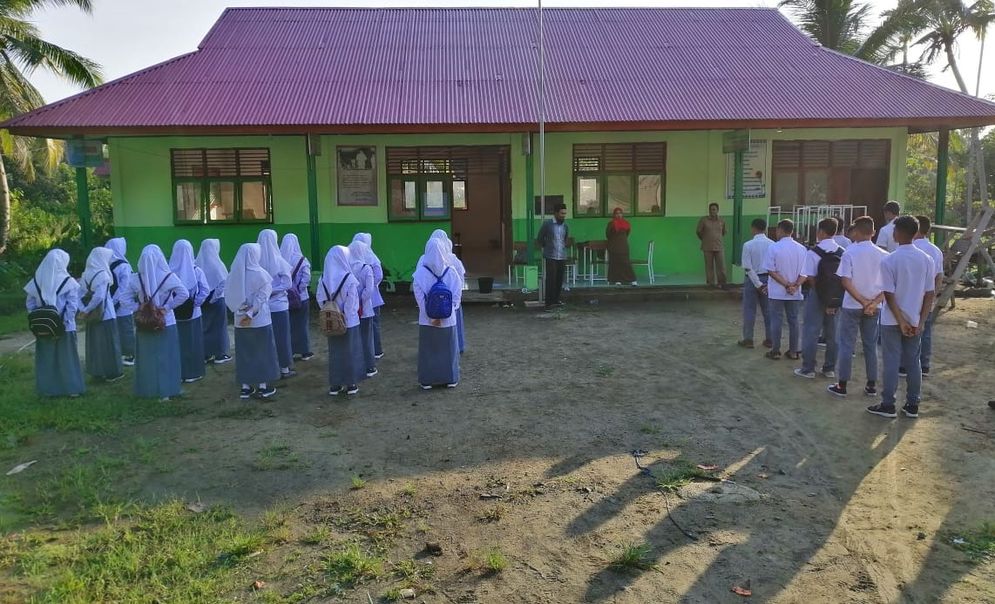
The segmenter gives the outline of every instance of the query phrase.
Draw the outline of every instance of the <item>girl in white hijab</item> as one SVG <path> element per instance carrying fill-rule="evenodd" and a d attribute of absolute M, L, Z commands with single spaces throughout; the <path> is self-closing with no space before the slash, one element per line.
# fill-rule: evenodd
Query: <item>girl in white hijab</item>
<path fill-rule="evenodd" d="M 359 283 L 353 274 L 350 258 L 350 252 L 345 246 L 333 246 L 326 255 L 323 272 L 316 291 L 316 299 L 320 307 L 325 308 L 327 304 L 335 304 L 343 315 L 347 329 L 344 335 L 327 337 L 329 354 L 328 365 L 329 395 L 336 396 L 343 393 L 353 395 L 359 392 L 358 383 L 365 378 L 365 367 L 362 344 L 360 340 L 359 295 Z"/>
<path fill-rule="evenodd" d="M 372 301 L 375 315 L 372 319 L 374 346 L 374 359 L 381 359 L 384 355 L 382 343 L 380 322 L 381 316 L 381 307 L 385 306 L 385 301 L 381 294 L 380 287 L 384 277 L 383 267 L 379 258 L 372 248 L 372 235 L 368 233 L 357 233 L 353 240 L 361 241 L 367 245 L 367 255 L 366 262 L 371 266 L 374 277 L 374 287 Z"/>
<path fill-rule="evenodd" d="M 232 358 L 229 354 L 229 341 L 225 300 L 225 287 L 229 272 L 220 257 L 220 239 L 210 238 L 202 241 L 194 264 L 204 272 L 209 293 L 202 307 L 202 313 L 205 363 L 223 364 L 229 362 Z"/>
<path fill-rule="evenodd" d="M 241 384 L 240 399 L 247 399 L 254 395 L 267 399 L 276 393 L 276 388 L 270 383 L 280 378 L 280 370 L 272 326 L 270 306 L 273 278 L 260 266 L 261 248 L 258 244 L 248 243 L 241 246 L 233 263 L 227 281 L 224 301 L 235 317 L 236 382 Z"/>
<path fill-rule="evenodd" d="M 459 380 L 459 358 L 455 308 L 459 305 L 461 297 L 461 279 L 449 264 L 447 248 L 442 240 L 430 238 L 426 245 L 425 253 L 413 276 L 412 290 L 419 308 L 418 380 L 422 388 L 427 390 L 436 385 L 444 384 L 451 388 L 457 387 Z M 448 288 L 452 296 L 453 312 L 447 319 L 430 319 L 426 311 L 426 296 L 435 284 L 440 281 Z"/>
<path fill-rule="evenodd" d="M 89 254 L 81 280 L 83 290 L 81 314 L 87 323 L 85 346 L 85 356 L 86 372 L 93 377 L 108 382 L 115 382 L 123 377 L 123 364 L 113 298 L 111 291 L 114 279 L 110 264 L 114 256 L 110 248 L 96 247 Z"/>
<path fill-rule="evenodd" d="M 276 230 L 265 229 L 260 232 L 257 242 L 260 247 L 260 265 L 272 278 L 272 291 L 270 299 L 270 309 L 274 335 L 281 371 L 281 380 L 295 376 L 296 372 L 292 370 L 293 364 L 293 356 L 291 344 L 288 292 L 291 286 L 291 276 L 292 268 L 283 257 L 279 249 Z"/>
<path fill-rule="evenodd" d="M 138 307 L 147 302 L 164 310 L 165 329 L 158 331 L 137 330 L 136 342 L 135 396 L 156 399 L 164 402 L 181 394 L 181 367 L 179 337 L 173 309 L 184 303 L 191 293 L 177 275 L 172 272 L 162 251 L 158 245 L 150 244 L 143 249 L 138 262 L 138 271 L 132 277 L 129 289 L 131 298 Z"/>
<path fill-rule="evenodd" d="M 460 259 L 453 252 L 453 244 L 444 230 L 437 229 L 431 234 L 431 238 L 438 239 L 444 242 L 447 252 L 447 257 L 449 264 L 453 267 L 460 279 L 460 289 L 462 290 L 465 286 L 465 279 L 466 271 L 464 266 Z M 456 314 L 458 342 L 460 355 L 465 351 L 464 319 L 462 307 L 461 304 L 453 310 Z"/>
<path fill-rule="evenodd" d="M 375 315 L 373 307 L 373 292 L 375 288 L 375 281 L 372 266 L 367 261 L 369 247 L 364 242 L 354 239 L 348 248 L 350 256 L 350 264 L 352 272 L 359 284 L 359 299 L 360 337 L 363 349 L 365 372 L 366 377 L 376 376 L 378 372 L 375 357 L 373 327 L 372 320 Z"/>
<path fill-rule="evenodd" d="M 128 294 L 128 287 L 133 271 L 126 257 L 126 240 L 120 237 L 108 240 L 105 246 L 113 252 L 113 259 L 110 264 L 111 272 L 114 278 L 111 288 L 114 302 L 116 320 L 124 366 L 134 366 L 135 348 L 135 330 L 133 314 L 137 307 Z"/>
<path fill-rule="evenodd" d="M 36 388 L 39 395 L 51 397 L 77 397 L 86 392 L 77 347 L 77 338 L 75 318 L 79 304 L 80 286 L 68 273 L 69 254 L 60 249 L 54 249 L 49 251 L 36 270 L 33 278 L 23 288 L 27 295 L 26 308 L 30 312 L 44 306 L 53 306 L 62 318 L 65 334 L 59 337 L 36 338 L 35 350 Z"/>
<path fill-rule="evenodd" d="M 304 361 L 310 360 L 314 356 L 311 350 L 309 337 L 310 321 L 309 287 L 311 280 L 311 262 L 303 255 L 297 235 L 289 232 L 283 237 L 280 249 L 281 254 L 291 268 L 291 286 L 288 290 L 288 297 L 291 341 L 291 348 L 294 358 Z"/>
<path fill-rule="evenodd" d="M 192 244 L 186 238 L 175 241 L 170 261 L 170 268 L 188 290 L 189 296 L 186 302 L 175 309 L 180 343 L 181 361 L 181 377 L 184 383 L 191 383 L 203 379 L 205 372 L 205 361 L 202 313 L 201 307 L 210 292 L 204 271 L 195 264 Z"/>

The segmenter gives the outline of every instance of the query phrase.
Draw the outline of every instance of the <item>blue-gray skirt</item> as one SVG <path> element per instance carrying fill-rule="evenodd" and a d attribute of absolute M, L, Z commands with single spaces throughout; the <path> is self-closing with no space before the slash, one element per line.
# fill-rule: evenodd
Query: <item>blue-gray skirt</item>
<path fill-rule="evenodd" d="M 310 345 L 309 331 L 310 327 L 310 300 L 305 300 L 302 308 L 289 311 L 291 341 L 291 349 L 293 354 L 299 355 L 303 355 L 311 352 Z"/>
<path fill-rule="evenodd" d="M 235 347 L 236 383 L 253 385 L 277 381 L 280 376 L 280 366 L 278 362 L 277 351 L 272 324 L 261 327 L 236 327 L 234 331 Z"/>
<path fill-rule="evenodd" d="M 421 385 L 434 385 L 453 384 L 459 382 L 459 358 L 457 329 L 453 327 L 442 328 L 420 325 L 419 330 L 418 365 L 418 380 Z"/>
<path fill-rule="evenodd" d="M 177 397 L 181 392 L 181 368 L 179 334 L 176 325 L 172 325 L 159 332 L 138 331 L 136 339 L 136 364 L 134 392 L 136 396 L 149 398 Z"/>
<path fill-rule="evenodd" d="M 348 328 L 345 335 L 328 337 L 328 378 L 330 387 L 346 386 L 357 384 L 365 378 L 365 364 L 363 356 L 363 349 L 360 337 L 360 326 Z"/>
<path fill-rule="evenodd" d="M 108 319 L 103 321 L 87 323 L 85 338 L 85 358 L 86 372 L 90 375 L 97 378 L 114 378 L 122 375 L 123 371 L 122 357 L 119 334 L 116 319 Z"/>
<path fill-rule="evenodd" d="M 376 364 L 374 348 L 374 339 L 373 318 L 360 318 L 359 334 L 362 350 L 362 356 L 364 367 L 367 371 L 375 368 Z"/>
<path fill-rule="evenodd" d="M 74 331 L 57 338 L 45 338 L 37 339 L 35 349 L 36 381 L 37 393 L 43 396 L 55 397 L 82 394 L 85 392 L 84 380 L 77 347 L 77 333 Z"/>
<path fill-rule="evenodd" d="M 121 354 L 126 357 L 134 357 L 136 348 L 136 333 L 133 314 L 121 316 L 117 316 L 116 322 L 119 335 Z"/>
<path fill-rule="evenodd" d="M 381 310 L 382 306 L 378 306 L 374 308 L 375 315 L 372 319 L 373 325 L 374 351 L 377 356 L 383 355 L 383 350 L 381 334 Z"/>
<path fill-rule="evenodd" d="M 458 341 L 458 348 L 461 355 L 465 349 L 464 322 L 463 311 L 462 307 L 457 309 L 456 313 Z"/>
<path fill-rule="evenodd" d="M 181 358 L 181 379 L 186 380 L 198 378 L 205 376 L 205 364 L 203 324 L 201 316 L 187 320 L 177 320 Z"/>
<path fill-rule="evenodd" d="M 275 341 L 278 359 L 280 368 L 289 368 L 293 366 L 290 327 L 289 311 L 276 311 L 271 313 L 272 329 Z"/>
<path fill-rule="evenodd" d="M 202 312 L 204 347 L 205 358 L 229 355 L 230 346 L 228 328 L 228 316 L 224 298 L 222 297 L 202 306 Z"/>

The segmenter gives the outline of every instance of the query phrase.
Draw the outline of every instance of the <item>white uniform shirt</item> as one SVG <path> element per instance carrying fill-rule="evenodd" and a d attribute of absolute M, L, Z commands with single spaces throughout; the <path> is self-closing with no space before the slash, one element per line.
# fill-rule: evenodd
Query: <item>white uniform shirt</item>
<path fill-rule="evenodd" d="M 767 271 L 763 269 L 763 262 L 769 247 L 775 243 L 765 234 L 761 233 L 756 235 L 750 240 L 744 243 L 743 247 L 741 264 L 747 276 L 753 284 L 755 288 L 759 289 L 763 285 L 759 278 L 759 274 L 766 274 Z"/>
<path fill-rule="evenodd" d="M 888 253 L 870 241 L 862 241 L 853 244 L 846 249 L 841 259 L 840 266 L 837 272 L 838 277 L 851 279 L 853 287 L 865 298 L 874 299 L 882 292 L 881 271 L 881 263 Z M 856 310 L 860 310 L 864 307 L 848 292 L 845 292 L 842 308 Z"/>
<path fill-rule="evenodd" d="M 835 235 L 832 239 L 842 248 L 846 249 L 853 243 L 850 239 L 843 235 Z"/>
<path fill-rule="evenodd" d="M 299 261 L 299 268 L 293 265 L 291 274 L 292 280 L 291 289 L 297 291 L 301 301 L 309 300 L 309 295 L 308 288 L 311 282 L 311 265 L 307 258 L 302 257 Z M 297 268 L 295 273 L 293 268 Z M 288 301 L 288 309 L 289 307 L 289 299 Z"/>
<path fill-rule="evenodd" d="M 122 317 L 132 315 L 137 308 L 134 302 L 128 294 L 128 290 L 133 272 L 130 264 L 126 261 L 115 260 L 111 264 L 113 273 L 117 281 L 118 285 L 113 297 L 115 305 L 116 317 Z"/>
<path fill-rule="evenodd" d="M 459 306 L 461 301 L 462 292 L 461 288 L 462 282 L 460 278 L 453 267 L 448 267 L 444 274 L 439 275 L 442 279 L 443 283 L 452 291 L 453 312 L 448 318 L 442 319 L 440 327 L 452 327 L 456 325 L 456 310 Z M 412 284 L 412 291 L 419 308 L 419 325 L 434 326 L 431 319 L 427 316 L 425 306 L 425 296 L 428 292 L 418 280 L 414 280 Z"/>
<path fill-rule="evenodd" d="M 806 259 L 802 274 L 808 277 L 816 277 L 818 273 L 818 267 L 822 258 L 813 250 L 806 251 Z M 822 240 L 816 246 L 829 253 L 833 253 L 842 248 L 832 238 Z"/>
<path fill-rule="evenodd" d="M 893 219 L 881 228 L 879 232 L 876 244 L 890 253 L 895 251 L 899 247 L 893 236 L 895 223 L 897 219 Z"/>
<path fill-rule="evenodd" d="M 913 245 L 927 254 L 933 260 L 935 271 L 933 278 L 944 274 L 944 262 L 943 253 L 941 249 L 927 239 L 926 238 L 913 240 Z"/>
<path fill-rule="evenodd" d="M 91 291 L 90 285 L 84 280 L 80 278 L 80 283 L 81 301 L 89 296 L 88 303 L 82 306 L 78 311 L 82 313 L 89 313 L 95 310 L 97 306 L 102 304 L 102 315 L 99 321 L 104 321 L 114 319 L 117 317 L 113 298 L 110 293 L 111 283 L 103 284 L 99 284 Z"/>
<path fill-rule="evenodd" d="M 789 236 L 781 239 L 769 247 L 764 260 L 763 267 L 766 272 L 777 272 L 789 283 L 796 282 L 803 273 L 808 249 Z M 800 287 L 794 295 L 787 293 L 786 288 L 771 277 L 768 283 L 768 298 L 778 300 L 804 300 Z"/>
<path fill-rule="evenodd" d="M 375 281 L 373 271 L 371 266 L 367 264 L 363 266 L 358 275 L 354 274 L 359 284 L 359 304 L 360 318 L 371 318 L 375 316 L 374 303 L 373 304 L 375 285 Z"/>
<path fill-rule="evenodd" d="M 915 326 L 919 324 L 924 295 L 934 290 L 935 267 L 929 255 L 913 245 L 900 245 L 895 252 L 889 255 L 882 261 L 881 270 L 883 291 L 893 293 L 898 306 L 908 322 Z M 887 303 L 883 307 L 881 325 L 894 326 L 899 324 Z"/>

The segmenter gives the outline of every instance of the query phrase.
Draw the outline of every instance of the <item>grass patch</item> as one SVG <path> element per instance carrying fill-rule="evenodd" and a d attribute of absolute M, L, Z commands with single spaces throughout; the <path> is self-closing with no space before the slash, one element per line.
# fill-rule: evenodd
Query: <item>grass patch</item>
<path fill-rule="evenodd" d="M 481 522 L 491 523 L 500 521 L 504 515 L 504 506 L 496 505 L 476 518 Z"/>
<path fill-rule="evenodd" d="M 27 332 L 27 312 L 23 310 L 19 310 L 14 312 L 0 314 L 0 336 L 21 332 Z"/>
<path fill-rule="evenodd" d="M 678 459 L 673 461 L 671 465 L 663 470 L 654 470 L 653 475 L 659 488 L 669 491 L 676 491 L 685 486 L 698 479 L 714 479 L 713 474 L 700 469 L 690 462 L 682 459 Z"/>
<path fill-rule="evenodd" d="M 345 530 L 360 534 L 368 538 L 378 551 L 386 551 L 403 530 L 407 519 L 411 517 L 412 511 L 407 508 L 380 507 L 372 509 L 358 508 L 341 517 L 334 520 L 335 524 Z"/>
<path fill-rule="evenodd" d="M 367 484 L 365 480 L 358 476 L 352 476 L 350 482 L 350 490 L 360 490 L 364 488 Z"/>
<path fill-rule="evenodd" d="M 245 579 L 241 570 L 245 559 L 262 548 L 268 540 L 264 530 L 248 528 L 242 520 L 225 508 L 213 508 L 201 514 L 189 513 L 179 501 L 137 510 L 125 520 L 90 531 L 54 534 L 40 531 L 11 535 L 0 539 L 0 567 L 19 579 L 5 583 L 22 591 L 15 595 L 15 601 L 70 602 L 215 602 Z"/>
<path fill-rule="evenodd" d="M 657 427 L 652 425 L 643 425 L 639 428 L 639 432 L 643 434 L 650 435 L 655 435 L 660 434 L 661 430 Z"/>
<path fill-rule="evenodd" d="M 114 384 L 90 385 L 87 393 L 79 399 L 50 399 L 36 395 L 33 355 L 17 354 L 0 357 L 0 383 L 5 384 L 0 394 L 0 449 L 13 449 L 30 437 L 46 430 L 98 433 L 109 432 L 122 425 L 148 422 L 160 417 L 178 417 L 193 413 L 194 407 L 180 400 L 164 404 L 154 400 L 136 399 L 132 393 L 132 380 L 131 376 Z"/>
<path fill-rule="evenodd" d="M 315 527 L 301 538 L 302 543 L 310 545 L 319 545 L 329 540 L 332 535 L 331 531 L 326 525 L 319 525 Z"/>
<path fill-rule="evenodd" d="M 606 365 L 599 365 L 595 370 L 595 374 L 599 377 L 606 378 L 604 377 L 609 377 L 614 374 L 616 368 Z"/>
<path fill-rule="evenodd" d="M 484 562 L 484 568 L 487 572 L 496 574 L 504 571 L 508 565 L 508 561 L 505 555 L 498 548 L 494 548 L 487 552 Z"/>
<path fill-rule="evenodd" d="M 269 407 L 243 405 L 223 410 L 218 413 L 214 416 L 219 419 L 228 419 L 251 420 L 275 417 L 275 411 Z"/>
<path fill-rule="evenodd" d="M 622 551 L 614 558 L 611 560 L 610 567 L 625 571 L 640 571 L 652 569 L 655 565 L 651 555 L 651 547 L 647 544 L 630 544 L 623 547 Z"/>
<path fill-rule="evenodd" d="M 329 555 L 325 561 L 325 570 L 329 581 L 342 588 L 350 588 L 361 583 L 378 579 L 384 575 L 384 569 L 385 559 L 362 550 L 358 543 L 349 543 L 344 548 Z"/>
<path fill-rule="evenodd" d="M 253 463 L 253 468 L 261 471 L 289 469 L 299 464 L 299 457 L 289 446 L 281 444 L 274 443 L 259 450 Z"/>
<path fill-rule="evenodd" d="M 982 562 L 995 559 L 995 523 L 985 522 L 981 527 L 962 536 L 954 537 L 959 540 L 953 542 L 954 547 L 966 553 L 971 560 L 975 562 Z"/>
<path fill-rule="evenodd" d="M 412 483 L 408 483 L 401 489 L 401 494 L 408 497 L 414 497 L 417 492 L 415 485 Z"/>

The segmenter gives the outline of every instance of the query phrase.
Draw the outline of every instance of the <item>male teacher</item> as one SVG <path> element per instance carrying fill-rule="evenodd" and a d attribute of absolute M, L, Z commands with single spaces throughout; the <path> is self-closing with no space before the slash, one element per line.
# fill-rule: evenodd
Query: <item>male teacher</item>
<path fill-rule="evenodd" d="M 545 278 L 545 308 L 549 310 L 562 305 L 560 298 L 565 268 L 565 261 L 567 257 L 567 240 L 569 236 L 569 229 L 565 222 L 566 214 L 566 205 L 561 203 L 555 206 L 553 218 L 543 222 L 537 236 L 537 242 L 543 253 Z"/>
<path fill-rule="evenodd" d="M 706 279 L 708 286 L 713 286 L 717 283 L 722 288 L 726 288 L 726 280 L 724 250 L 724 237 L 726 233 L 726 224 L 719 216 L 719 205 L 713 202 L 709 204 L 709 214 L 699 220 L 696 231 L 697 236 L 701 241 L 701 249 L 703 253 L 705 263 Z"/>

